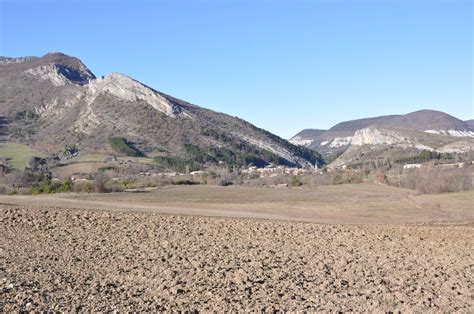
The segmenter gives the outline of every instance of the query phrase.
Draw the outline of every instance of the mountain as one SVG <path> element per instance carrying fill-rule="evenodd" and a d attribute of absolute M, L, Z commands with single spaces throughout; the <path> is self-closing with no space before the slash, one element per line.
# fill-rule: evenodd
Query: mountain
<path fill-rule="evenodd" d="M 117 148 L 128 146 L 123 152 L 134 152 L 151 157 L 179 158 L 183 157 L 196 158 L 207 163 L 233 162 L 239 164 L 265 164 L 270 162 L 305 167 L 324 164 L 319 154 L 307 148 L 296 146 L 281 138 L 257 127 L 241 119 L 200 107 L 157 91 L 123 74 L 117 73 L 96 77 L 79 59 L 56 52 L 40 57 L 0 58 L 0 117 L 2 140 L 23 143 L 47 154 L 53 154 L 73 145 L 81 153 L 117 154 Z"/>
<path fill-rule="evenodd" d="M 474 119 L 470 120 L 463 121 L 471 128 L 474 128 Z"/>
<path fill-rule="evenodd" d="M 325 132 L 311 132 L 311 129 L 307 129 L 300 132 L 290 139 L 290 142 L 297 144 L 304 143 L 304 146 L 317 150 L 325 156 L 337 155 L 349 148 L 357 132 L 372 127 L 383 129 L 391 129 L 400 131 L 416 131 L 426 133 L 437 134 L 452 137 L 474 137 L 474 127 L 469 123 L 442 112 L 431 110 L 421 110 L 403 115 L 392 115 L 361 119 L 342 122 L 337 124 Z"/>
<path fill-rule="evenodd" d="M 435 130 L 465 130 L 469 128 L 465 122 L 447 114 L 442 112 L 431 110 L 422 110 L 402 115 L 396 115 L 384 116 L 355 120 L 340 123 L 329 129 L 332 131 L 348 131 L 353 132 L 371 126 L 386 127 L 390 128 L 416 130 L 418 131 Z"/>

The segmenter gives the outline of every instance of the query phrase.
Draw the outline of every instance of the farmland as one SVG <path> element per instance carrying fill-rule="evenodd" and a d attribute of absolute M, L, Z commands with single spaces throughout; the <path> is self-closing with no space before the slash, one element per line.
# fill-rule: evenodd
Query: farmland
<path fill-rule="evenodd" d="M 30 196 L 0 196 L 1 226 L 0 237 L 4 239 L 2 285 L 4 293 L 4 310 L 41 309 L 96 311 L 133 310 L 151 311 L 164 310 L 301 310 L 324 311 L 332 310 L 385 311 L 411 310 L 472 312 L 471 287 L 474 212 L 472 208 L 472 192 L 454 193 L 439 195 L 417 195 L 412 191 L 384 186 L 359 184 L 306 188 L 249 188 L 239 187 L 177 186 L 114 194 L 65 194 Z"/>

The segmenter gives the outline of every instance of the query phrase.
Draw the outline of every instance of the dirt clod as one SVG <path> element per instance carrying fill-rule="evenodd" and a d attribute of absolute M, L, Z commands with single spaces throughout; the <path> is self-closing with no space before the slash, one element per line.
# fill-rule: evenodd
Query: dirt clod
<path fill-rule="evenodd" d="M 474 225 L 439 224 L 435 225 L 333 225 L 263 220 L 177 216 L 148 213 L 106 213 L 83 210 L 0 206 L 1 267 L 0 271 L 3 312 L 24 310 L 97 311 L 229 310 L 242 311 L 278 310 L 285 311 L 303 310 L 312 311 L 407 311 L 472 312 L 473 263 Z"/>

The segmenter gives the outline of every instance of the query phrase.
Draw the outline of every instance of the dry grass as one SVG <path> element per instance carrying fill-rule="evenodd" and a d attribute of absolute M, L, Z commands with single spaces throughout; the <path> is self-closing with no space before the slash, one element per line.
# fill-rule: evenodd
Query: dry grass
<path fill-rule="evenodd" d="M 113 211 L 133 211 L 212 216 L 261 218 L 328 223 L 362 224 L 369 223 L 404 223 L 448 221 L 457 222 L 474 221 L 474 212 L 470 200 L 474 199 L 474 192 L 453 193 L 444 195 L 425 195 L 421 196 L 410 190 L 379 185 L 363 184 L 324 186 L 316 188 L 256 188 L 237 186 L 224 187 L 212 186 L 169 186 L 157 189 L 146 190 L 142 193 L 82 194 L 70 194 L 14 197 L 6 196 L 0 197 L 0 202 L 71 208 L 99 209 Z"/>
<path fill-rule="evenodd" d="M 100 154 L 84 154 L 86 155 L 81 155 L 64 161 L 65 164 L 77 163 L 98 162 L 103 162 L 108 158 L 112 157 L 112 156 Z M 139 157 L 117 157 L 118 160 L 126 161 L 130 161 L 136 163 L 144 164 L 148 164 L 153 163 L 153 158 Z"/>
<path fill-rule="evenodd" d="M 99 169 L 109 167 L 113 167 L 117 165 L 113 163 L 93 162 L 83 162 L 81 163 L 77 163 L 53 168 L 52 170 L 54 177 L 61 178 L 67 178 L 74 174 L 91 174 L 96 173 Z"/>

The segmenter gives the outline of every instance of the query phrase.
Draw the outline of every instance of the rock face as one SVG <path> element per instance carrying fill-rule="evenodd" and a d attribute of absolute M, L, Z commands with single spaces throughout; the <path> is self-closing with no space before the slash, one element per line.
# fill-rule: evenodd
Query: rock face
<path fill-rule="evenodd" d="M 89 96 L 94 97 L 108 93 L 117 97 L 121 100 L 131 102 L 144 101 L 157 110 L 169 116 L 174 117 L 182 113 L 182 108 L 178 105 L 170 103 L 167 99 L 152 89 L 125 75 L 118 73 L 114 73 L 98 78 L 90 82 L 89 86 Z"/>
<path fill-rule="evenodd" d="M 462 141 L 457 141 L 443 146 L 437 149 L 438 152 L 443 153 L 452 153 L 450 154 L 457 153 L 466 153 L 474 151 L 474 143 L 473 141 L 461 140 Z"/>
<path fill-rule="evenodd" d="M 316 129 L 307 129 L 302 131 L 290 139 L 290 142 L 295 145 L 305 146 L 309 146 L 313 143 L 314 139 L 326 132 L 328 130 Z"/>
<path fill-rule="evenodd" d="M 61 53 L 53 52 L 54 53 L 49 53 L 42 58 L 31 57 L 11 58 L 0 58 L 0 66 L 5 66 L 10 65 L 11 67 L 6 69 L 14 71 L 15 69 L 14 65 L 20 65 L 15 68 L 21 69 L 23 64 L 26 68 L 24 72 L 31 75 L 36 76 L 44 80 L 48 80 L 56 86 L 62 86 L 68 84 L 72 84 L 85 85 L 95 78 L 94 74 L 78 59 L 70 57 Z"/>
<path fill-rule="evenodd" d="M 55 86 L 62 86 L 68 84 L 78 84 L 82 85 L 87 84 L 90 80 L 94 79 L 94 75 L 84 67 L 78 69 L 70 68 L 64 65 L 52 63 L 53 64 L 44 65 L 26 70 L 25 73 L 40 77 L 42 79 L 51 81 Z"/>
<path fill-rule="evenodd" d="M 408 142 L 407 139 L 397 132 L 384 130 L 373 127 L 369 127 L 361 130 L 356 131 L 350 142 L 353 145 L 359 146 L 366 145 L 390 145 L 399 143 Z"/>
<path fill-rule="evenodd" d="M 426 133 L 439 134 L 448 136 L 459 137 L 474 137 L 474 131 L 470 130 L 465 130 L 467 129 L 461 130 L 455 130 L 449 129 L 451 130 L 445 130 L 440 129 L 436 130 L 425 130 Z"/>
<path fill-rule="evenodd" d="M 356 131 L 350 142 L 347 149 L 335 160 L 331 163 L 331 167 L 341 167 L 345 165 L 351 165 L 370 162 L 396 162 L 411 157 L 417 156 L 423 151 L 435 152 L 445 154 L 456 154 L 459 160 L 471 160 L 474 156 L 474 138 L 468 137 L 459 137 L 434 134 L 417 131 L 398 130 L 371 126 L 361 130 Z M 449 158 L 454 159 L 455 155 Z"/>
<path fill-rule="evenodd" d="M 106 154 L 112 152 L 107 143 L 110 137 L 124 137 L 145 154 L 152 157 L 158 154 L 163 155 L 178 156 L 184 154 L 186 145 L 191 145 L 203 150 L 217 148 L 228 156 L 250 156 L 250 159 L 307 167 L 321 166 L 323 161 L 319 154 L 309 149 L 298 147 L 270 133 L 260 129 L 240 119 L 199 107 L 157 91 L 123 74 L 113 73 L 97 78 L 79 59 L 59 53 L 50 53 L 40 58 L 36 57 L 12 58 L 0 57 L 0 115 L 8 123 L 4 140 L 26 143 L 45 153 L 55 153 L 63 150 L 67 146 L 76 146 L 80 151 Z"/>

